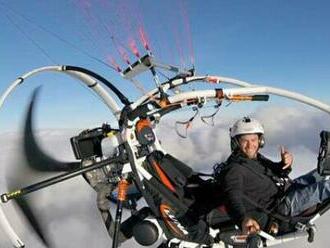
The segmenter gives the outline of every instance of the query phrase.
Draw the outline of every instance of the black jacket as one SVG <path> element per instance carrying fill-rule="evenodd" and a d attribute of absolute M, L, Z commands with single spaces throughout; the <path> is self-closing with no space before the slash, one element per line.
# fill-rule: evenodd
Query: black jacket
<path fill-rule="evenodd" d="M 221 181 L 226 200 L 226 204 L 230 215 L 239 226 L 245 217 L 251 217 L 258 220 L 258 212 L 260 215 L 260 211 L 256 205 L 262 208 L 269 209 L 274 203 L 279 194 L 280 189 L 276 184 L 278 178 L 287 176 L 291 169 L 282 170 L 283 164 L 280 162 L 276 164 L 260 154 L 259 153 L 256 159 L 249 159 L 243 154 L 238 152 L 231 154 L 227 161 L 223 173 L 221 173 Z"/>

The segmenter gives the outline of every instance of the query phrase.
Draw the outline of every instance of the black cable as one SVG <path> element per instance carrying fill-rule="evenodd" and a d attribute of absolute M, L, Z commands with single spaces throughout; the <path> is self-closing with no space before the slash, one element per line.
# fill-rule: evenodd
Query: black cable
<path fill-rule="evenodd" d="M 108 80 L 92 71 L 89 70 L 81 67 L 71 66 L 67 65 L 69 66 L 65 66 L 66 70 L 69 70 L 81 72 L 93 77 L 101 82 L 114 92 L 116 95 L 125 106 L 130 105 L 131 103 L 125 95 L 117 88 L 111 83 Z"/>
<path fill-rule="evenodd" d="M 169 81 L 170 80 L 170 76 L 169 78 L 166 74 L 163 73 L 159 70 L 157 70 L 157 74 L 158 73 Z"/>
<path fill-rule="evenodd" d="M 75 50 L 96 61 L 104 65 L 109 68 L 113 69 L 114 71 L 118 72 L 116 68 L 110 65 L 104 61 L 92 55 L 86 51 L 75 45 L 75 44 L 68 41 L 62 38 L 61 36 L 54 32 L 48 29 L 41 25 L 36 23 L 32 20 L 28 18 L 22 14 L 15 10 L 9 7 L 2 3 L 0 3 L 0 7 L 2 5 L 3 8 L 7 8 L 8 9 L 16 15 L 20 17 L 30 24 L 36 27 L 40 30 L 54 37 L 65 44 L 69 46 Z"/>
<path fill-rule="evenodd" d="M 50 55 L 41 45 L 37 42 L 26 32 L 16 23 L 14 21 L 7 13 L 6 16 L 9 21 L 22 35 L 33 43 L 33 45 L 39 49 L 43 55 L 53 63 L 58 65 L 58 64 Z"/>

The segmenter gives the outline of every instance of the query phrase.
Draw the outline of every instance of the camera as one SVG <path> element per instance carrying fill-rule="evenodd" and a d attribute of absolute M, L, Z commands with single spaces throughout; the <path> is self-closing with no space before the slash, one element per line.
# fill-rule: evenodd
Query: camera
<path fill-rule="evenodd" d="M 70 140 L 73 151 L 76 158 L 77 159 L 86 159 L 94 157 L 102 157 L 103 155 L 102 148 L 102 144 L 101 146 L 102 141 L 107 135 L 108 132 L 112 131 L 111 127 L 107 124 L 103 124 L 102 127 L 100 127 L 92 129 L 88 129 L 83 131 L 76 136 L 71 138 Z"/>

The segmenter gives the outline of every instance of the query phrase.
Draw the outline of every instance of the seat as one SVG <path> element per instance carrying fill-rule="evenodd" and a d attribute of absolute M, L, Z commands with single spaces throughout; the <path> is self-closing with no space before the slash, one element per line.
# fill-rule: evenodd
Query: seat
<path fill-rule="evenodd" d="M 221 227 L 221 229 L 225 228 L 226 227 L 230 227 L 235 225 L 228 213 L 227 209 L 226 209 L 225 205 L 221 205 L 216 208 L 210 211 L 208 215 L 206 216 L 206 220 L 209 226 L 215 229 Z"/>

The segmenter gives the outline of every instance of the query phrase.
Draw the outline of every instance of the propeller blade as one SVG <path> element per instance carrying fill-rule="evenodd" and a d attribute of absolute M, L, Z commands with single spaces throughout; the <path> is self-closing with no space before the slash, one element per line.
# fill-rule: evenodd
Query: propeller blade
<path fill-rule="evenodd" d="M 47 238 L 42 229 L 41 225 L 37 219 L 35 214 L 33 210 L 30 206 L 29 202 L 26 198 L 22 197 L 15 199 L 16 202 L 19 207 L 22 211 L 26 217 L 31 226 L 34 230 L 40 239 L 46 247 L 50 247 L 50 243 Z"/>
<path fill-rule="evenodd" d="M 37 143 L 36 137 L 33 132 L 33 121 L 34 105 L 37 97 L 40 90 L 40 86 L 34 90 L 29 106 L 25 122 L 24 135 L 24 152 L 29 166 L 37 171 L 48 172 L 70 171 L 80 167 L 80 162 L 61 162 L 55 159 L 44 153 Z"/>

